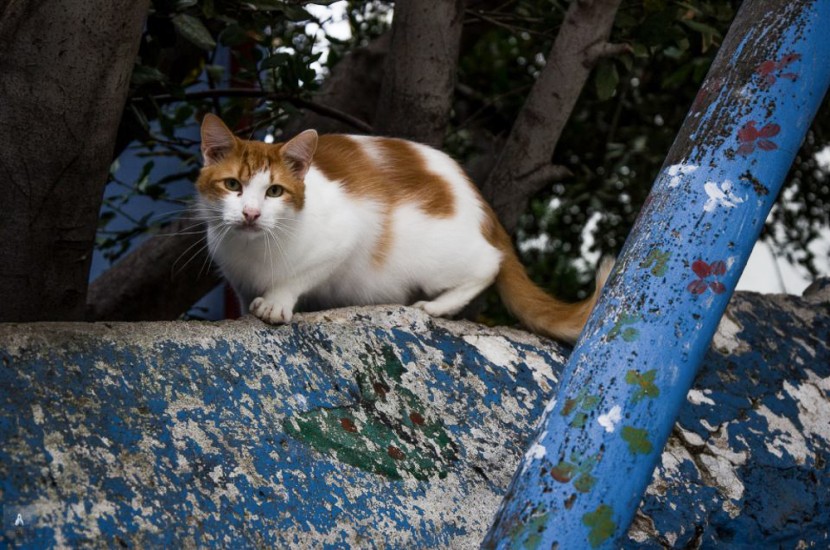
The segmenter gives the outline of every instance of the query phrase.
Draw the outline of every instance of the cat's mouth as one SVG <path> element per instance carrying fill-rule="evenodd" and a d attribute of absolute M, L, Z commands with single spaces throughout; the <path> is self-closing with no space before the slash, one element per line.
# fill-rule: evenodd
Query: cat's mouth
<path fill-rule="evenodd" d="M 236 229 L 245 233 L 253 234 L 258 233 L 262 231 L 262 227 L 260 225 L 243 222 L 236 225 Z"/>

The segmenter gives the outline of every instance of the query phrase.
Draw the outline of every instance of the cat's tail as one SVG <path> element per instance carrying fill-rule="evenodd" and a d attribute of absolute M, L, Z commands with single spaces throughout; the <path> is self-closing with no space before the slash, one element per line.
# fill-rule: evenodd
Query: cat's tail
<path fill-rule="evenodd" d="M 612 259 L 606 258 L 601 262 L 597 272 L 595 288 L 592 294 L 587 299 L 574 303 L 562 302 L 547 294 L 530 279 L 519 259 L 505 230 L 498 224 L 496 231 L 496 244 L 504 256 L 495 283 L 498 292 L 507 309 L 529 329 L 535 333 L 570 343 L 574 343 L 584 327 L 614 264 Z"/>

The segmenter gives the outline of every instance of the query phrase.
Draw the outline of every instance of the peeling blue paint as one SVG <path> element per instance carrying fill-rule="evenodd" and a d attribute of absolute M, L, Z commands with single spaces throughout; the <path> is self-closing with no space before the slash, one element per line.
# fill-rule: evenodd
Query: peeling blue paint
<path fill-rule="evenodd" d="M 830 0 L 800 2 L 748 0 L 744 2 L 654 185 L 617 264 L 563 374 L 559 392 L 546 413 L 532 447 L 521 464 L 483 546 L 506 549 L 527 535 L 517 525 L 541 536 L 542 546 L 617 548 L 626 533 L 704 355 L 785 176 L 830 83 L 830 64 L 824 62 L 830 50 L 830 35 L 825 28 L 830 18 Z M 752 405 L 740 411 L 758 422 L 758 429 L 775 430 L 793 438 L 788 418 L 798 418 L 804 400 L 819 400 L 824 389 L 800 386 L 792 391 L 805 393 L 799 402 L 785 399 L 754 412 L 752 398 L 733 393 L 724 397 L 725 405 L 739 408 L 747 401 Z M 711 446 L 700 462 L 708 475 L 727 477 L 720 489 L 731 501 L 740 499 L 746 489 L 733 471 L 748 460 L 749 450 L 729 452 Z M 589 492 L 575 496 L 569 485 L 553 483 L 548 473 L 563 457 L 573 455 L 602 457 L 592 474 L 597 480 Z M 654 369 L 655 399 L 634 399 L 637 389 L 624 382 L 625 372 Z M 759 438 L 725 432 L 718 437 L 723 448 L 751 447 L 743 441 Z M 789 461 L 807 461 L 800 441 L 778 443 Z M 791 77 L 760 71 L 786 58 Z M 541 512 L 550 516 L 541 532 L 532 519 Z M 696 426 L 693 442 L 712 440 L 712 429 L 703 435 Z M 740 506 L 726 501 L 723 512 L 739 515 Z M 755 540 L 736 532 L 734 544 Z M 700 395 L 703 403 L 716 403 L 714 396 Z M 767 352 L 759 360 L 773 360 Z M 730 414 L 719 409 L 722 420 Z M 611 419 L 624 419 L 616 427 Z"/>

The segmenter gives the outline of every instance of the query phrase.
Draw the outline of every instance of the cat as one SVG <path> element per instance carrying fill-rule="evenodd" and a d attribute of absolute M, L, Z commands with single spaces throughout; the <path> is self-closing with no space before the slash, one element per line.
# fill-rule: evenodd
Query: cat
<path fill-rule="evenodd" d="M 321 135 L 308 129 L 285 143 L 271 144 L 237 138 L 218 116 L 206 114 L 201 125 L 203 164 L 197 183 L 199 209 L 206 223 L 209 253 L 240 297 L 242 308 L 269 324 L 289 323 L 298 304 L 304 309 L 325 309 L 350 305 L 409 304 L 434 316 L 453 316 L 494 282 L 505 307 L 534 333 L 571 343 L 578 337 L 611 267 L 606 261 L 598 272 L 595 292 L 586 300 L 571 304 L 552 299 L 529 279 L 514 250 L 509 236 L 459 165 L 446 154 L 425 145 L 399 139 L 348 135 Z"/>

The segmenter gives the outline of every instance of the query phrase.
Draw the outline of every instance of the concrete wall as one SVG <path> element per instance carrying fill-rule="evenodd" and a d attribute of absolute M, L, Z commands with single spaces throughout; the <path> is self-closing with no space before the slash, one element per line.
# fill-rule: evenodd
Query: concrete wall
<path fill-rule="evenodd" d="M 216 323 L 66 324 L 0 325 L 0 502 L 3 508 L 2 542 L 36 545 L 294 547 L 478 547 L 539 415 L 554 392 L 567 349 L 522 331 L 434 319 L 409 308 L 354 308 L 301 316 L 289 326 L 272 328 L 252 319 Z M 830 537 L 830 287 L 825 280 L 808 298 L 739 294 L 733 299 L 630 532 L 629 548 L 692 547 L 716 543 L 828 547 Z M 590 475 L 590 464 L 574 464 L 573 476 Z"/>

